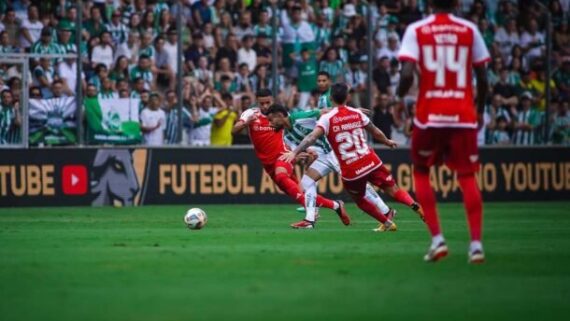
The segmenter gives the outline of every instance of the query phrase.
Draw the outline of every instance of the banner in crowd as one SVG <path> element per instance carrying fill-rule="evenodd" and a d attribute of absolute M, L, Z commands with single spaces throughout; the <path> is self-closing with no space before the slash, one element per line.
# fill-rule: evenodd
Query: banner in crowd
<path fill-rule="evenodd" d="M 40 99 L 29 99 L 29 140 L 31 145 L 64 145 L 75 144 L 77 141 L 76 118 L 76 102 L 74 97 L 61 97 L 63 98 Z"/>
<path fill-rule="evenodd" d="M 83 205 L 102 206 L 106 205 L 121 206 L 156 204 L 183 204 L 188 205 L 214 203 L 292 203 L 290 199 L 281 193 L 264 171 L 251 148 L 227 149 L 177 149 L 173 148 L 161 149 L 55 149 L 5 150 L 0 161 L 0 206 L 56 206 Z M 529 201 L 570 200 L 570 148 L 489 148 L 481 150 L 482 165 L 478 180 L 485 201 Z M 391 171 L 400 187 L 413 193 L 412 167 L 410 163 L 409 150 L 403 149 L 391 150 L 381 149 L 377 151 Z M 431 180 L 440 201 L 461 201 L 461 196 L 457 179 L 446 166 L 432 169 Z M 318 189 L 320 193 L 332 198 L 348 199 L 338 175 L 334 174 L 320 180 Z M 388 196 L 384 196 L 387 202 L 393 202 Z M 301 175 L 301 169 L 297 167 L 297 173 Z"/>
<path fill-rule="evenodd" d="M 88 139 L 89 143 L 122 145 L 127 144 L 136 144 L 141 142 L 141 130 L 139 120 L 139 99 L 123 98 L 112 98 L 108 99 L 94 98 L 88 98 L 84 101 L 87 126 Z"/>

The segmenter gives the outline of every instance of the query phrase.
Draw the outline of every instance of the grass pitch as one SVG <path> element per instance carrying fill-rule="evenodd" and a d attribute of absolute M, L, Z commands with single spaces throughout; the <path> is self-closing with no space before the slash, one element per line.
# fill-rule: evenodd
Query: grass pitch
<path fill-rule="evenodd" d="M 210 221 L 204 230 L 188 231 L 181 221 L 187 207 L 171 206 L 132 208 L 45 208 L 0 210 L 0 320 L 10 321 L 29 320 L 123 320 L 143 321 L 150 320 L 411 320 L 568 320 L 570 307 L 570 203 L 502 203 L 485 205 L 485 233 L 487 263 L 481 266 L 467 265 L 467 229 L 461 204 L 440 205 L 443 227 L 450 249 L 450 256 L 440 263 L 428 264 L 421 262 L 429 242 L 427 230 L 411 211 L 400 207 L 397 219 L 400 231 L 393 233 L 373 233 L 374 222 L 350 204 L 349 211 L 354 221 L 354 226 L 344 227 L 333 212 L 322 210 L 317 230 L 292 230 L 287 225 L 300 218 L 293 205 L 204 205 Z"/>

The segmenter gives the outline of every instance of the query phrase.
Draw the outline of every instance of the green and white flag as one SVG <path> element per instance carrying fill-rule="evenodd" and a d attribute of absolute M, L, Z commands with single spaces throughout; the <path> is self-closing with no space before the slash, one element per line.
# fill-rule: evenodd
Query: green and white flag
<path fill-rule="evenodd" d="M 76 119 L 76 101 L 74 97 L 64 97 L 62 98 L 40 99 L 31 99 L 29 102 L 29 136 L 30 144 L 35 145 L 45 144 L 46 145 L 61 145 L 74 144 L 77 142 Z"/>
<path fill-rule="evenodd" d="M 140 143 L 142 138 L 139 117 L 139 107 L 140 100 L 131 98 L 116 98 L 110 99 L 88 98 L 84 101 L 87 124 L 87 130 L 89 143 L 110 144 L 135 144 Z"/>

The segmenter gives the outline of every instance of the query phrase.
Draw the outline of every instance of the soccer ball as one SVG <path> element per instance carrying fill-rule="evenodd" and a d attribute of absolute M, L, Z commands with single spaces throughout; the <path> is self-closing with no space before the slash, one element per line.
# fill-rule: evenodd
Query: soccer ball
<path fill-rule="evenodd" d="M 202 228 L 206 225 L 207 221 L 207 216 L 205 212 L 201 209 L 199 208 L 190 208 L 186 213 L 184 217 L 184 221 L 188 228 L 190 229 L 197 230 Z"/>

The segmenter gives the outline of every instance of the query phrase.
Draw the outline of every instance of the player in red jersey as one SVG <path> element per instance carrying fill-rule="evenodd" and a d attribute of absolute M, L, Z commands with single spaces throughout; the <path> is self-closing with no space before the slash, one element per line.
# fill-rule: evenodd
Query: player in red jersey
<path fill-rule="evenodd" d="M 271 93 L 268 89 L 262 89 L 257 92 L 256 96 L 258 108 L 251 108 L 243 112 L 239 119 L 234 126 L 231 134 L 235 134 L 247 127 L 257 157 L 261 162 L 265 170 L 279 188 L 301 205 L 305 205 L 304 195 L 299 188 L 297 179 L 294 172 L 294 165 L 293 161 L 285 161 L 279 160 L 280 156 L 287 152 L 287 148 L 283 140 L 283 130 L 274 130 L 266 116 L 267 111 L 273 103 L 273 99 Z M 333 201 L 318 195 L 316 200 L 319 207 L 323 207 L 335 210 L 344 225 L 350 225 L 350 218 L 346 212 L 343 201 Z M 306 228 L 312 228 L 312 225 L 305 227 Z"/>
<path fill-rule="evenodd" d="M 475 176 L 479 168 L 477 141 L 478 117 L 483 114 L 486 96 L 487 84 L 485 64 L 490 60 L 489 53 L 476 25 L 450 14 L 457 7 L 457 0 L 433 0 L 432 4 L 436 13 L 410 25 L 405 32 L 399 54 L 399 58 L 403 63 L 398 94 L 400 98 L 404 97 L 413 83 L 414 73 L 418 67 L 420 78 L 419 91 L 411 143 L 416 195 L 424 210 L 427 225 L 432 236 L 432 243 L 424 259 L 429 262 L 434 262 L 446 256 L 448 252 L 440 227 L 436 207 L 436 200 L 429 178 L 429 167 L 443 162 L 456 172 L 461 189 L 470 229 L 471 241 L 469 252 L 469 263 L 481 263 L 485 260 L 481 240 L 482 210 L 482 200 Z M 472 80 L 472 69 L 474 69 L 477 80 L 477 111 L 473 105 Z"/>
<path fill-rule="evenodd" d="M 293 150 L 280 158 L 285 161 L 291 161 L 299 154 L 314 144 L 319 137 L 325 135 L 335 154 L 340 164 L 343 185 L 360 209 L 379 221 L 380 225 L 375 231 L 381 232 L 397 230 L 396 224 L 381 213 L 377 206 L 365 197 L 365 193 L 367 182 L 381 188 L 396 200 L 412 208 L 423 218 L 421 207 L 411 197 L 408 193 L 398 187 L 393 177 L 377 155 L 366 142 L 365 131 L 369 133 L 378 141 L 392 148 L 398 145 L 393 141 L 388 139 L 381 130 L 376 127 L 362 111 L 345 105 L 348 97 L 348 86 L 344 84 L 334 84 L 331 89 L 331 99 L 337 106 L 320 118 L 314 130 Z"/>

